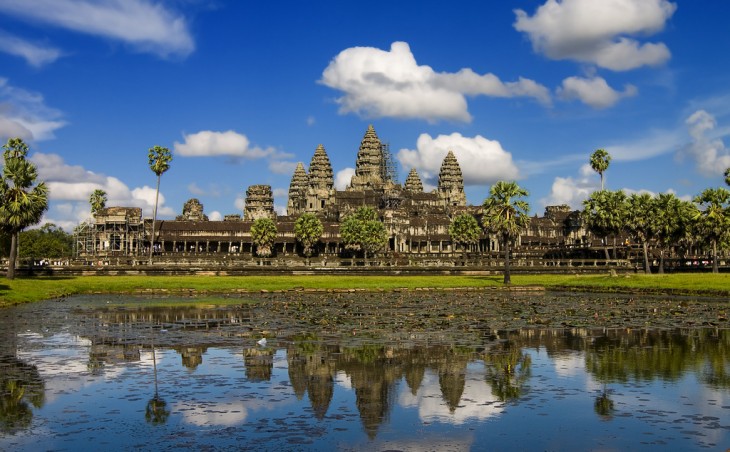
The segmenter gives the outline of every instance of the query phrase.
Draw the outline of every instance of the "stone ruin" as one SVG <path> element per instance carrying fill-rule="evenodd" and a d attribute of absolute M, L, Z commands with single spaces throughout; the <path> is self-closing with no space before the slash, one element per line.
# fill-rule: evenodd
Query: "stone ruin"
<path fill-rule="evenodd" d="M 261 218 L 265 218 L 276 219 L 276 215 L 274 209 L 273 193 L 270 185 L 250 185 L 246 191 L 245 205 L 244 210 L 244 221 L 254 221 Z"/>

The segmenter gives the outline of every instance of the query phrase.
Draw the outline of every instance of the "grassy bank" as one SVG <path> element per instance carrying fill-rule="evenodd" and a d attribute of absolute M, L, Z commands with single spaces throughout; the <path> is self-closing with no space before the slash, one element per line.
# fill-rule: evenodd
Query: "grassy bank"
<path fill-rule="evenodd" d="M 242 291 L 309 289 L 355 289 L 378 290 L 429 288 L 441 289 L 470 287 L 474 288 L 503 287 L 501 275 L 487 276 L 431 276 L 197 276 L 115 276 L 59 277 L 26 277 L 13 280 L 0 280 L 0 306 L 48 299 L 77 294 L 104 293 L 136 293 L 150 291 L 167 291 L 171 293 L 228 293 Z M 634 274 L 617 276 L 599 275 L 512 275 L 513 287 L 539 286 L 548 289 L 572 289 L 596 291 L 637 291 L 730 296 L 730 274 L 689 274 L 649 275 Z"/>

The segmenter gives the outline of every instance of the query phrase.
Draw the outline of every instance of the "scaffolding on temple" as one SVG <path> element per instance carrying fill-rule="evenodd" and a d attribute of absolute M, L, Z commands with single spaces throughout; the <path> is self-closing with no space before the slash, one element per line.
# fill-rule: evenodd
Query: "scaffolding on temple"
<path fill-rule="evenodd" d="M 383 181 L 389 181 L 393 183 L 398 183 L 398 172 L 397 165 L 392 156 L 389 149 L 389 143 L 381 143 L 381 151 L 382 155 L 380 173 Z"/>

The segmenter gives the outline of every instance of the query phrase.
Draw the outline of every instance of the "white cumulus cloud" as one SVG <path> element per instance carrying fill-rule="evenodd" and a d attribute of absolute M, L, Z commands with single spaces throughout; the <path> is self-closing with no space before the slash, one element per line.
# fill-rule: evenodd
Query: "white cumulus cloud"
<path fill-rule="evenodd" d="M 163 57 L 177 56 L 184 57 L 190 54 L 195 47 L 186 19 L 178 13 L 153 0 L 3 0 L 0 4 L 0 12 L 18 17 L 34 23 L 53 26 L 86 34 L 120 41 L 128 44 L 137 51 L 151 53 Z"/>
<path fill-rule="evenodd" d="M 602 77 L 594 76 L 589 78 L 575 77 L 575 76 L 564 79 L 561 87 L 557 89 L 557 94 L 560 99 L 567 100 L 578 100 L 594 108 L 601 109 L 613 106 L 622 98 L 634 96 L 638 92 L 636 87 L 629 84 L 625 86 L 623 91 L 615 91 Z"/>
<path fill-rule="evenodd" d="M 244 135 L 231 130 L 224 132 L 209 131 L 207 130 L 192 134 L 184 134 L 184 143 L 174 142 L 174 149 L 177 154 L 187 157 L 214 156 L 226 156 L 250 158 L 253 159 L 271 156 L 274 152 L 273 148 L 269 148 L 263 149 L 259 147 L 251 147 L 248 138 Z"/>
<path fill-rule="evenodd" d="M 107 194 L 107 206 L 138 207 L 143 208 L 143 215 L 151 217 L 153 213 L 156 188 L 145 186 L 131 189 L 122 181 L 115 177 L 103 175 L 89 171 L 78 165 L 68 165 L 59 155 L 36 152 L 30 156 L 30 160 L 38 167 L 38 180 L 46 182 L 49 190 L 49 211 L 44 218 L 41 223 L 52 222 L 68 230 L 72 229 L 75 225 L 91 217 L 89 199 L 92 192 L 97 189 L 104 190 Z M 158 217 L 168 217 L 175 215 L 174 209 L 165 205 L 165 196 L 161 191 L 158 208 Z"/>
<path fill-rule="evenodd" d="M 355 168 L 351 168 L 347 167 L 337 172 L 335 176 L 334 185 L 337 190 L 345 190 L 347 186 L 349 186 L 352 178 L 355 174 Z"/>
<path fill-rule="evenodd" d="M 444 158 L 449 150 L 453 151 L 459 163 L 464 179 L 465 185 L 477 185 L 490 184 L 499 180 L 513 180 L 520 177 L 519 170 L 513 161 L 511 153 L 503 149 L 498 141 L 488 139 L 479 135 L 472 137 L 465 137 L 456 132 L 449 135 L 440 135 L 434 138 L 427 134 L 421 134 L 418 139 L 414 150 L 401 149 L 396 156 L 405 170 L 415 167 L 423 181 L 435 184 Z"/>
<path fill-rule="evenodd" d="M 592 169 L 588 163 L 580 167 L 579 175 L 575 177 L 556 177 L 553 182 L 549 195 L 545 198 L 541 198 L 539 202 L 542 207 L 553 205 L 568 205 L 573 209 L 582 209 L 582 202 L 589 197 L 591 193 L 600 189 L 600 183 L 597 174 Z"/>
<path fill-rule="evenodd" d="M 710 135 L 717 126 L 717 121 L 713 115 L 704 110 L 697 110 L 685 120 L 685 124 L 687 125 L 692 141 L 681 149 L 678 154 L 679 159 L 687 157 L 694 161 L 700 173 L 709 176 L 716 176 L 721 174 L 728 168 L 730 168 L 730 152 L 723 142 L 720 138 L 713 139 Z"/>
<path fill-rule="evenodd" d="M 670 51 L 664 43 L 641 42 L 636 38 L 654 34 L 662 30 L 677 8 L 676 4 L 665 0 L 548 0 L 531 16 L 522 10 L 515 10 L 516 18 L 514 25 L 515 29 L 528 35 L 534 50 L 552 59 L 561 60 L 567 59 L 589 63 L 615 71 L 623 71 L 645 66 L 657 66 L 670 59 Z"/>
<path fill-rule="evenodd" d="M 369 117 L 419 118 L 432 122 L 439 120 L 471 121 L 465 96 L 482 95 L 496 97 L 532 97 L 543 103 L 550 103 L 550 95 L 547 88 L 529 79 L 521 78 L 517 81 L 505 83 L 492 73 L 480 75 L 467 68 L 455 73 L 437 73 L 430 66 L 418 64 L 407 42 L 393 42 L 389 51 L 371 47 L 354 47 L 343 50 L 332 60 L 323 72 L 320 83 L 342 92 L 343 96 L 337 99 L 341 113 L 355 113 Z"/>

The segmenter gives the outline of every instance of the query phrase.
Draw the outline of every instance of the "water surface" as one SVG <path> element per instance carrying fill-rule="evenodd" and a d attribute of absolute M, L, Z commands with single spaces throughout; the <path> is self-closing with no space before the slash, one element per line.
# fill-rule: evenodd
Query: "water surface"
<path fill-rule="evenodd" d="M 723 450 L 730 446 L 730 343 L 725 300 L 644 298 L 610 295 L 449 293 L 351 294 L 287 294 L 211 299 L 194 306 L 179 306 L 191 299 L 85 296 L 0 310 L 0 450 L 146 449 L 373 450 L 621 450 L 632 449 Z"/>

